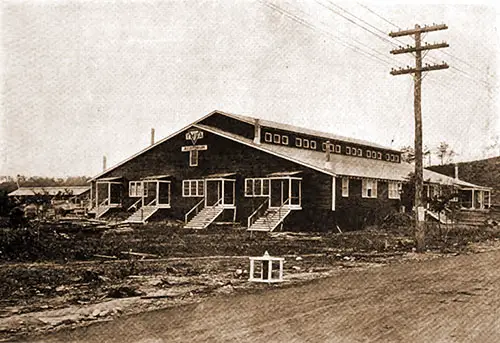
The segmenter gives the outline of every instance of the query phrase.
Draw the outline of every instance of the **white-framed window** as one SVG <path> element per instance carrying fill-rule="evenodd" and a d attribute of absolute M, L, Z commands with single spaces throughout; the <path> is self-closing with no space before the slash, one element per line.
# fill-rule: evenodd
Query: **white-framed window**
<path fill-rule="evenodd" d="M 371 156 L 371 151 L 369 150 L 366 151 L 366 156 L 369 158 L 371 158 L 372 154 Z"/>
<path fill-rule="evenodd" d="M 377 182 L 376 180 L 366 179 L 362 179 L 362 197 L 365 198 L 377 198 Z"/>
<path fill-rule="evenodd" d="M 248 197 L 256 197 L 269 196 L 270 180 L 266 178 L 249 178 L 245 179 L 245 196 Z"/>
<path fill-rule="evenodd" d="M 348 197 L 349 195 L 349 178 L 345 177 L 342 177 L 342 197 Z"/>
<path fill-rule="evenodd" d="M 314 150 L 316 150 L 317 146 L 317 144 L 315 140 L 311 140 L 310 143 L 310 148 Z"/>
<path fill-rule="evenodd" d="M 296 137 L 295 140 L 295 145 L 298 147 L 302 147 L 302 139 L 298 137 Z"/>
<path fill-rule="evenodd" d="M 147 196 L 147 188 L 143 188 L 143 182 L 139 181 L 130 181 L 129 184 L 129 197 L 138 197 Z"/>
<path fill-rule="evenodd" d="M 362 149 L 360 148 L 358 148 L 358 156 L 362 157 Z"/>
<path fill-rule="evenodd" d="M 281 141 L 281 136 L 278 134 L 274 134 L 273 141 L 274 143 L 279 144 Z"/>
<path fill-rule="evenodd" d="M 309 148 L 309 140 L 304 138 L 303 141 L 303 147 L 305 148 Z"/>
<path fill-rule="evenodd" d="M 351 148 L 351 154 L 352 156 L 356 156 L 357 154 L 357 149 L 355 148 Z"/>
<path fill-rule="evenodd" d="M 399 162 L 399 156 L 397 155 L 395 155 L 395 161 L 398 162 Z"/>
<path fill-rule="evenodd" d="M 322 144 L 322 151 L 325 151 L 326 153 L 327 144 L 328 143 L 324 142 Z"/>
<path fill-rule="evenodd" d="M 400 196 L 402 184 L 400 182 L 390 181 L 388 183 L 388 198 L 391 199 L 400 199 Z"/>
<path fill-rule="evenodd" d="M 272 134 L 268 132 L 266 132 L 265 135 L 265 142 L 272 142 Z"/>
<path fill-rule="evenodd" d="M 281 141 L 283 145 L 287 145 L 289 144 L 289 140 L 288 136 L 284 135 L 283 134 L 282 139 Z"/>
<path fill-rule="evenodd" d="M 341 153 L 341 145 L 336 145 L 335 148 L 335 152 L 337 153 Z"/>
<path fill-rule="evenodd" d="M 203 197 L 204 195 L 204 180 L 200 179 L 196 179 L 194 180 L 183 180 L 182 185 L 182 196 L 185 197 Z"/>
<path fill-rule="evenodd" d="M 197 150 L 191 150 L 189 153 L 189 161 L 190 161 L 189 165 L 192 166 L 198 166 L 199 151 Z"/>
<path fill-rule="evenodd" d="M 386 153 L 386 160 L 389 161 L 390 161 L 390 154 Z"/>
<path fill-rule="evenodd" d="M 380 161 L 382 158 L 382 153 L 380 152 L 377 153 L 377 157 Z"/>
<path fill-rule="evenodd" d="M 351 154 L 351 148 L 350 147 L 346 147 L 346 154 L 349 155 Z"/>
<path fill-rule="evenodd" d="M 372 151 L 372 157 L 373 159 L 377 159 L 377 152 L 376 151 Z"/>

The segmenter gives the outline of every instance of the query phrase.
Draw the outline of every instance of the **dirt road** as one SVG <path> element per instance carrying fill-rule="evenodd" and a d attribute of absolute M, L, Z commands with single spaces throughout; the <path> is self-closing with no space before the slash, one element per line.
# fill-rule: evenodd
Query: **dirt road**
<path fill-rule="evenodd" d="M 216 297 L 201 303 L 122 318 L 114 321 L 37 338 L 36 342 L 134 342 L 149 343 L 172 342 L 428 342 L 498 342 L 500 338 L 500 249 L 489 252 L 434 259 L 425 261 L 412 261 L 361 270 L 340 270 L 333 277 L 298 286 L 278 289 L 271 287 L 267 290 L 251 294 L 240 294 Z"/>

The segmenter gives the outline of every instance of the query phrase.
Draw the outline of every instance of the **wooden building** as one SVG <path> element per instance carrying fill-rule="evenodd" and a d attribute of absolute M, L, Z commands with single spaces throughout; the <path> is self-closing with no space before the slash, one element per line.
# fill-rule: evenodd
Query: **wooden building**
<path fill-rule="evenodd" d="M 368 142 L 250 117 L 215 111 L 94 177 L 91 181 L 91 197 L 96 217 L 104 217 L 111 211 L 123 210 L 131 212 L 127 221 L 141 223 L 163 217 L 183 219 L 187 228 L 202 229 L 215 222 L 238 222 L 252 230 L 271 231 L 283 225 L 288 229 L 308 230 L 341 228 L 356 229 L 392 211 L 399 211 L 403 205 L 411 209 L 411 200 L 403 186 L 413 170 L 413 165 L 402 163 L 400 151 Z M 429 186 L 469 187 L 484 188 L 425 169 L 424 178 Z"/>

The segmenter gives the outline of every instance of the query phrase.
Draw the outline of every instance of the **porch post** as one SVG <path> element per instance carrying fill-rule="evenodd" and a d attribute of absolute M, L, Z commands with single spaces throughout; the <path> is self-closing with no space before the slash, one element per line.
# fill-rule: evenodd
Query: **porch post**
<path fill-rule="evenodd" d="M 159 185 L 160 183 L 157 179 L 156 184 L 156 206 L 159 206 Z"/>
<path fill-rule="evenodd" d="M 488 192 L 488 209 L 491 209 L 491 192 L 490 190 L 486 191 Z"/>
<path fill-rule="evenodd" d="M 207 179 L 204 179 L 204 197 L 205 207 L 207 207 Z"/>
<path fill-rule="evenodd" d="M 335 211 L 336 199 L 336 178 L 334 175 L 332 178 L 332 211 Z M 299 185 L 301 184 L 300 182 Z"/>
<path fill-rule="evenodd" d="M 142 203 L 141 209 L 141 211 L 144 206 L 145 191 L 145 187 L 146 183 L 147 182 L 141 181 L 141 205 Z"/>
<path fill-rule="evenodd" d="M 95 199 L 96 203 L 96 207 L 97 209 L 99 205 L 98 198 L 98 183 L 96 180 L 96 201 Z"/>
<path fill-rule="evenodd" d="M 108 191 L 107 204 L 110 205 L 111 203 L 111 182 L 108 182 Z"/>
<path fill-rule="evenodd" d="M 233 206 L 235 206 L 235 181 L 236 183 L 235 179 L 233 182 L 232 180 L 233 188 Z"/>
<path fill-rule="evenodd" d="M 288 189 L 288 193 L 289 205 L 291 205 L 292 189 L 292 180 L 289 176 L 288 181 L 289 185 Z"/>
<path fill-rule="evenodd" d="M 471 189 L 472 195 L 471 209 L 474 209 L 475 207 L 475 194 L 474 189 Z"/>
<path fill-rule="evenodd" d="M 221 183 L 222 185 L 222 205 L 226 204 L 225 203 L 225 182 L 226 182 L 223 178 Z M 220 197 L 219 198 L 220 200 Z"/>

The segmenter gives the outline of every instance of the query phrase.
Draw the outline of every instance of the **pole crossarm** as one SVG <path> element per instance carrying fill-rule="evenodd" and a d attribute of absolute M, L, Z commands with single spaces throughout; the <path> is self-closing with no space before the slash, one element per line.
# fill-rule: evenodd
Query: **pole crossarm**
<path fill-rule="evenodd" d="M 415 68 L 410 68 L 402 69 L 396 70 L 398 69 L 392 69 L 390 73 L 392 75 L 398 75 L 415 73 L 420 72 L 424 72 L 436 70 L 446 69 L 450 68 L 448 64 L 444 63 L 444 64 L 426 66 L 419 69 Z"/>
<path fill-rule="evenodd" d="M 421 33 L 435 31 L 448 29 L 447 25 L 443 24 L 440 25 L 436 25 L 420 27 L 416 27 L 415 29 L 402 30 L 402 31 L 395 32 L 391 32 L 390 31 L 389 36 L 394 38 L 403 36 L 412 35 L 417 33 Z"/>
<path fill-rule="evenodd" d="M 390 51 L 390 53 L 396 55 L 396 54 L 409 53 L 419 51 L 429 50 L 443 48 L 450 47 L 448 46 L 450 45 L 445 42 L 441 43 L 437 43 L 431 44 L 425 43 L 425 45 L 418 48 L 410 46 L 406 47 L 400 47 L 400 49 L 395 49 Z"/>

